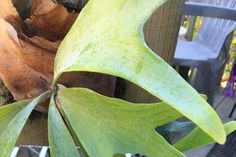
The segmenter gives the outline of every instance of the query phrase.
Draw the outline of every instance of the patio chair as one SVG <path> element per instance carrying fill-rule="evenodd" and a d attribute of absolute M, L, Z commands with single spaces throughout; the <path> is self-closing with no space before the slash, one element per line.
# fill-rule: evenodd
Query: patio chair
<path fill-rule="evenodd" d="M 201 27 L 196 37 L 193 41 L 185 41 L 179 40 L 177 46 L 175 54 L 173 61 L 173 65 L 177 66 L 181 66 L 195 68 L 193 69 L 189 79 L 189 83 L 196 89 L 200 92 L 206 94 L 208 97 L 208 102 L 213 105 L 214 94 L 214 90 L 217 84 L 217 82 L 222 75 L 225 65 L 229 56 L 228 51 L 231 39 L 230 36 L 236 27 L 236 8 L 236 0 L 193 0 L 185 2 L 184 14 L 194 16 L 203 16 L 202 23 Z"/>

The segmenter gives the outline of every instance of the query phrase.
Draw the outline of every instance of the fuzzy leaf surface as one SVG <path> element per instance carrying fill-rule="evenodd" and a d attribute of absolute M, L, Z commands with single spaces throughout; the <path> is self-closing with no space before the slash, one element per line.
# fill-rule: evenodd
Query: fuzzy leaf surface
<path fill-rule="evenodd" d="M 25 124 L 30 114 L 36 105 L 49 95 L 49 93 L 45 93 L 31 101 L 29 100 L 17 102 L 0 108 L 0 152 L 0 157 L 5 157 L 10 156 L 11 153 L 17 140 L 19 135 Z"/>
<path fill-rule="evenodd" d="M 224 127 L 219 117 L 207 102 L 186 82 L 178 75 L 176 71 L 172 68 L 158 56 L 149 49 L 145 43 L 143 36 L 143 25 L 155 10 L 167 0 L 90 0 L 85 7 L 67 35 L 60 46 L 56 58 L 54 72 L 54 85 L 63 72 L 76 71 L 85 71 L 102 73 L 117 76 L 125 79 L 138 85 L 153 95 L 159 98 L 181 113 L 200 127 L 205 132 L 211 136 L 215 140 L 220 143 L 224 143 L 226 138 Z"/>
<path fill-rule="evenodd" d="M 52 157 L 64 157 L 70 155 L 70 157 L 78 157 L 80 156 L 72 137 L 71 137 L 70 133 L 67 128 L 55 104 L 53 99 L 52 98 L 50 104 L 49 108 L 48 125 L 48 130 L 50 149 L 50 153 Z"/>
<path fill-rule="evenodd" d="M 135 104 L 123 101 L 118 99 L 114 99 L 100 95 L 90 90 L 81 88 L 73 88 L 71 89 L 63 89 L 58 92 L 57 100 L 61 107 L 73 130 L 89 156 L 106 157 L 110 157 L 117 153 L 140 153 L 152 157 L 158 156 L 163 157 L 169 156 L 174 157 L 181 157 L 185 155 L 176 150 L 160 135 L 155 131 L 155 127 L 166 123 L 182 116 L 181 114 L 164 103 L 150 104 Z"/>

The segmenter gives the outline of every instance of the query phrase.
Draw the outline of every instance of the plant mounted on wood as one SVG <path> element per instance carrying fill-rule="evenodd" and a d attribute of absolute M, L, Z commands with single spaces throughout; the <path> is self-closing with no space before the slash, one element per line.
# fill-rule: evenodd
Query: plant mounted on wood
<path fill-rule="evenodd" d="M 182 151 L 202 146 L 211 143 L 215 141 L 224 144 L 227 135 L 236 129 L 236 122 L 230 122 L 224 126 L 216 113 L 204 99 L 190 86 L 166 63 L 158 56 L 151 51 L 145 43 L 143 36 L 143 25 L 155 10 L 167 0 L 90 0 L 84 8 L 73 25 L 69 32 L 61 43 L 56 55 L 54 67 L 54 75 L 51 87 L 48 91 L 31 100 L 20 101 L 0 108 L 0 156 L 4 157 L 9 156 L 26 121 L 33 109 L 40 103 L 50 98 L 50 102 L 48 116 L 48 132 L 51 156 L 57 157 L 74 156 L 79 156 L 76 146 L 79 144 L 84 155 L 91 156 L 110 157 L 116 154 L 133 153 L 139 153 L 147 156 L 180 157 L 184 156 Z M 67 88 L 56 83 L 63 73 L 80 71 L 101 73 L 120 77 L 136 84 L 163 101 L 159 103 L 143 104 L 136 104 L 113 98 L 106 97 L 86 88 Z M 193 132 L 173 145 L 169 143 L 158 133 L 154 130 L 159 126 L 162 126 L 184 116 L 195 123 L 197 127 Z"/>

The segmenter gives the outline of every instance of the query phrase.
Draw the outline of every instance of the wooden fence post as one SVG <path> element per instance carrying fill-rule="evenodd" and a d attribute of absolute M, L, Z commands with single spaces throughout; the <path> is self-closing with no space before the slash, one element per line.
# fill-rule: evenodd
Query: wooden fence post
<path fill-rule="evenodd" d="M 169 0 L 155 12 L 145 25 L 144 30 L 145 39 L 147 43 L 147 44 L 154 52 L 160 56 L 167 62 L 170 64 L 174 55 L 175 50 L 178 37 L 179 30 L 181 21 L 183 4 L 184 4 L 184 0 Z M 159 101 L 159 100 L 145 91 L 139 87 L 127 81 L 126 81 L 124 89 L 124 93 L 121 97 L 126 100 L 128 101 L 135 102 L 155 102 Z"/>

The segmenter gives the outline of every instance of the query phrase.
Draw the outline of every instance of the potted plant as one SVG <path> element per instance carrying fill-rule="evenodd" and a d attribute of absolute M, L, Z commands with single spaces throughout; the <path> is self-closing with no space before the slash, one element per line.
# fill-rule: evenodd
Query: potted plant
<path fill-rule="evenodd" d="M 0 108 L 0 156 L 4 157 L 9 156 L 26 121 L 33 109 L 40 103 L 50 98 L 48 117 L 48 130 L 50 150 L 50 154 L 55 157 L 78 156 L 77 146 L 79 145 L 84 156 L 95 156 L 108 157 L 120 154 L 131 153 L 139 153 L 147 156 L 180 157 L 184 156 L 183 151 L 208 144 L 213 142 L 224 143 L 227 135 L 236 129 L 236 122 L 230 122 L 224 126 L 216 113 L 201 95 L 200 95 L 178 75 L 176 71 L 158 56 L 151 51 L 145 43 L 142 30 L 145 22 L 157 8 L 167 1 L 164 0 L 90 0 L 80 14 L 69 32 L 60 45 L 56 55 L 54 67 L 54 75 L 50 90 L 31 100 L 20 101 Z M 73 72 L 80 71 L 101 73 L 120 77 L 132 82 L 141 87 L 156 97 L 163 101 L 159 103 L 141 103 L 137 104 L 128 102 L 118 99 L 107 97 L 85 88 L 67 88 L 57 83 L 62 74 L 66 72 Z M 198 126 L 190 134 L 176 143 L 172 144 L 168 143 L 155 129 L 184 116 L 193 122 Z"/>

